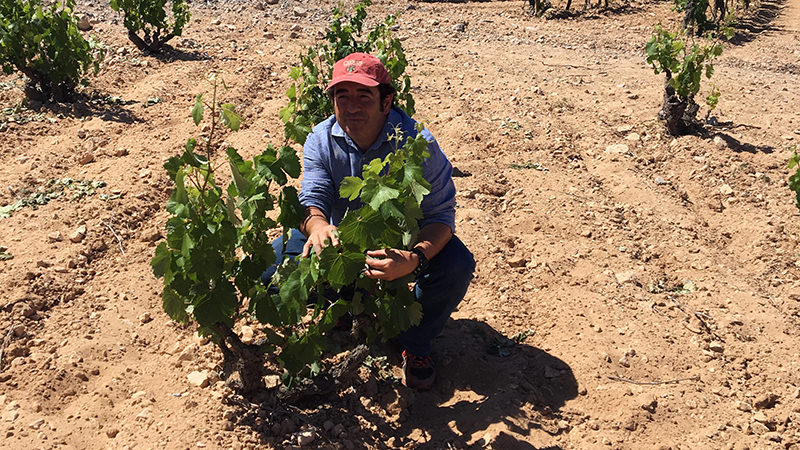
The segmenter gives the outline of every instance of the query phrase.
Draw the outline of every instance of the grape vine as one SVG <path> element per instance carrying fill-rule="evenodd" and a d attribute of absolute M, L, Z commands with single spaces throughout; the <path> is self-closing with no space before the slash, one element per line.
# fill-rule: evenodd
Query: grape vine
<path fill-rule="evenodd" d="M 422 175 L 422 162 L 429 156 L 428 143 L 418 127 L 416 136 L 404 136 L 398 129 L 392 138 L 395 150 L 383 159 L 375 159 L 364 165 L 361 177 L 345 177 L 339 194 L 352 200 L 359 199 L 363 206 L 346 214 L 338 228 L 340 245 L 325 247 L 320 253 L 276 262 L 268 232 L 280 227 L 286 242 L 305 216 L 295 188 L 288 182 L 300 176 L 300 163 L 290 141 L 303 141 L 314 122 L 322 119 L 323 103 L 310 106 L 308 93 L 322 93 L 320 79 L 314 79 L 314 86 L 297 81 L 298 68 L 291 71 L 296 82 L 289 94 L 291 105 L 280 112 L 286 123 L 286 140 L 277 152 L 272 146 L 246 162 L 232 146 L 224 149 L 232 180 L 225 190 L 215 182 L 214 160 L 220 125 L 236 132 L 241 123 L 233 105 L 217 103 L 219 87 L 226 87 L 218 76 L 211 76 L 212 94 L 208 103 L 200 93 L 191 112 L 194 123 L 199 126 L 210 108 L 210 128 L 204 143 L 189 138 L 182 155 L 171 158 L 164 166 L 176 186 L 167 203 L 167 238 L 157 248 L 151 263 L 155 276 L 164 279 L 163 306 L 169 316 L 180 323 L 196 322 L 200 334 L 210 336 L 219 346 L 225 359 L 223 367 L 228 374 L 238 370 L 244 393 L 263 389 L 264 358 L 273 359 L 283 367 L 284 380 L 289 383 L 298 376 L 314 376 L 322 370 L 320 361 L 327 346 L 327 334 L 346 313 L 371 318 L 365 330 L 368 339 L 389 338 L 418 323 L 423 311 L 409 288 L 412 275 L 391 282 L 370 279 L 363 273 L 366 250 L 385 248 L 408 248 L 419 231 L 417 221 L 423 217 L 420 203 L 431 187 Z M 255 318 L 260 324 L 265 338 L 260 345 L 245 345 L 233 331 L 236 321 Z M 338 42 L 352 42 L 352 33 L 360 33 L 366 1 L 355 8 L 357 13 L 348 26 L 331 26 Z M 400 78 L 405 63 L 399 41 L 388 66 Z M 263 270 L 275 263 L 278 268 L 267 284 L 260 281 Z M 373 43 L 388 36 L 388 18 Z M 413 101 L 409 95 L 404 106 L 413 108 Z M 334 23 L 341 20 L 341 11 L 334 13 Z M 346 52 L 365 49 L 351 45 Z"/>

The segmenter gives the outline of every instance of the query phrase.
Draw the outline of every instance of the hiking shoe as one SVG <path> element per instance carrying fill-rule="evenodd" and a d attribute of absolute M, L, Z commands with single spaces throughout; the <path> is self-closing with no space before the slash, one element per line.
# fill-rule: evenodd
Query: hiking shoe
<path fill-rule="evenodd" d="M 402 353 L 403 361 L 403 371 L 402 382 L 404 386 L 419 390 L 427 390 L 431 388 L 435 380 L 436 373 L 431 356 L 419 356 L 411 354 L 404 350 Z"/>

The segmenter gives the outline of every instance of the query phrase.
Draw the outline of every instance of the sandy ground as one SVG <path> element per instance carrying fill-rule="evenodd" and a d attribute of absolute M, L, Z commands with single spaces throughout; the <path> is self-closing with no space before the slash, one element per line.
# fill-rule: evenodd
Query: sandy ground
<path fill-rule="evenodd" d="M 714 80 L 723 95 L 713 115 L 719 124 L 703 136 L 667 137 L 657 117 L 664 81 L 646 66 L 643 49 L 654 23 L 675 24 L 677 16 L 668 2 L 636 3 L 610 11 L 560 20 L 537 19 L 522 13 L 519 2 L 453 3 L 378 3 L 369 9 L 372 23 L 388 13 L 400 14 L 396 35 L 403 37 L 419 113 L 463 176 L 458 178 L 457 233 L 474 253 L 479 264 L 472 288 L 434 348 L 440 376 L 433 391 L 415 394 L 399 386 L 398 356 L 379 346 L 354 387 L 314 403 L 278 407 L 246 403 L 214 376 L 222 354 L 187 328 L 171 323 L 160 306 L 160 286 L 148 264 L 167 219 L 163 206 L 172 187 L 160 165 L 196 133 L 188 112 L 210 69 L 226 71 L 227 100 L 239 105 L 247 126 L 225 139 L 248 157 L 283 138 L 278 112 L 289 84 L 288 72 L 301 48 L 317 40 L 329 21 L 333 2 L 211 2 L 192 4 L 192 20 L 165 58 L 143 55 L 126 40 L 120 18 L 103 3 L 79 1 L 78 12 L 91 14 L 93 31 L 110 49 L 89 90 L 98 101 L 33 110 L 25 108 L 19 77 L 2 77 L 0 100 L 3 109 L 0 139 L 0 206 L 14 202 L 23 188 L 34 190 L 51 179 L 104 181 L 105 186 L 71 190 L 37 209 L 25 208 L 0 221 L 0 243 L 14 259 L 0 261 L 0 327 L 3 349 L 0 383 L 0 448 L 291 448 L 531 448 L 800 449 L 800 259 L 798 213 L 786 184 L 791 147 L 800 139 L 800 30 L 800 1 L 768 0 L 754 6 L 716 64 Z M 191 372 L 205 372 L 210 384 L 202 388 L 189 382 Z"/>

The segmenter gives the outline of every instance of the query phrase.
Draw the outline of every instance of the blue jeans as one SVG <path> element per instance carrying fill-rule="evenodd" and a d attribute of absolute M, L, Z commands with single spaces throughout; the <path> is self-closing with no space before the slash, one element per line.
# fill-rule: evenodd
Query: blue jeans
<path fill-rule="evenodd" d="M 409 353 L 419 356 L 426 356 L 430 354 L 432 341 L 440 334 L 451 314 L 465 296 L 475 269 L 474 256 L 456 236 L 452 236 L 450 240 L 445 246 L 430 262 L 428 269 L 417 278 L 414 290 L 416 300 L 422 305 L 423 316 L 419 324 L 398 335 L 398 341 Z M 293 259 L 301 254 L 307 238 L 296 228 L 287 243 L 285 255 Z M 277 262 L 283 260 L 283 239 L 282 235 L 272 243 Z M 262 274 L 262 280 L 267 283 L 275 271 L 277 266 L 271 266 Z"/>

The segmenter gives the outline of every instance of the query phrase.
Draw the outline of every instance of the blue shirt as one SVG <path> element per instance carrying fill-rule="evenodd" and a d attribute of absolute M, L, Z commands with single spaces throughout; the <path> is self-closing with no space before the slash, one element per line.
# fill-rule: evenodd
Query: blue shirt
<path fill-rule="evenodd" d="M 304 207 L 318 207 L 330 220 L 331 224 L 338 226 L 347 211 L 357 209 L 362 205 L 359 199 L 351 201 L 339 197 L 341 181 L 348 176 L 362 177 L 363 166 L 376 158 L 384 158 L 394 150 L 394 142 L 388 138 L 394 134 L 395 127 L 399 127 L 405 137 L 418 135 L 415 127 L 417 123 L 398 107 L 392 107 L 382 130 L 370 148 L 363 153 L 339 125 L 333 115 L 316 126 L 306 140 L 303 151 L 303 164 L 304 172 L 299 200 Z M 452 166 L 429 131 L 425 128 L 422 133 L 428 143 L 429 157 L 423 163 L 423 176 L 431 185 L 430 193 L 424 197 L 421 203 L 424 218 L 419 221 L 420 228 L 432 223 L 446 224 L 455 232 L 455 188 L 452 179 Z"/>

